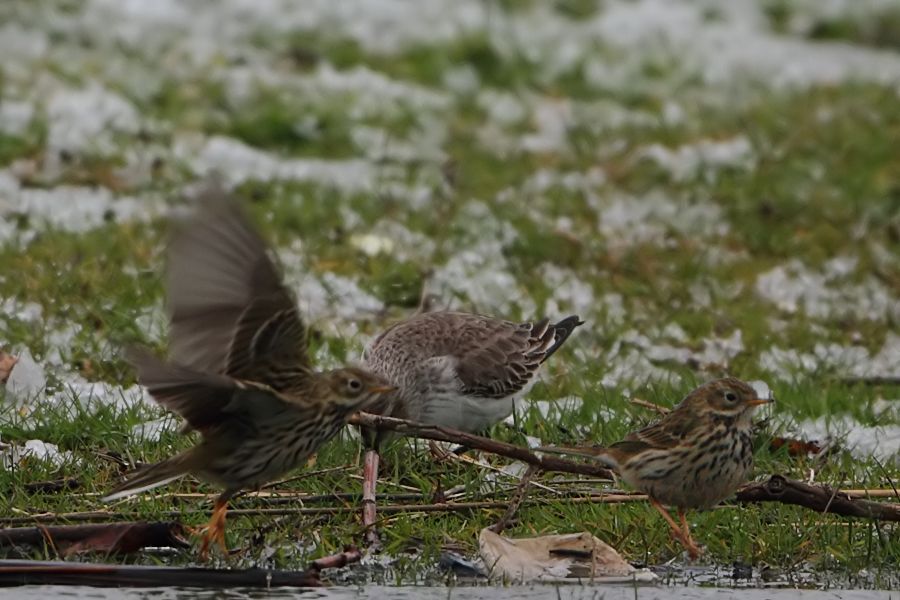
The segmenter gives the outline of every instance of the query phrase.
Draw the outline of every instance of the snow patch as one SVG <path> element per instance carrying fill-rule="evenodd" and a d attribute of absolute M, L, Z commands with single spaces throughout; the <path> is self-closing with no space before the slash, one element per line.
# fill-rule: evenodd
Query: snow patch
<path fill-rule="evenodd" d="M 237 185 L 249 179 L 309 181 L 332 186 L 346 192 L 373 191 L 375 177 L 374 168 L 365 160 L 287 159 L 252 147 L 236 139 L 222 136 L 213 136 L 196 145 L 183 138 L 176 145 L 175 154 L 187 162 L 198 176 L 220 175 L 231 185 Z"/>
<path fill-rule="evenodd" d="M 818 440 L 827 443 L 837 443 L 840 447 L 845 448 L 855 457 L 861 460 L 875 459 L 883 463 L 900 465 L 900 425 L 865 426 L 850 416 L 823 417 L 803 421 L 797 426 L 803 438 Z"/>
<path fill-rule="evenodd" d="M 724 169 L 752 170 L 755 165 L 755 156 L 749 140 L 744 135 L 732 139 L 719 141 L 707 140 L 685 145 L 673 150 L 659 144 L 654 144 L 644 148 L 636 153 L 636 158 L 652 160 L 665 170 L 677 181 L 686 181 L 699 176 L 708 181 L 715 181 L 717 173 Z"/>

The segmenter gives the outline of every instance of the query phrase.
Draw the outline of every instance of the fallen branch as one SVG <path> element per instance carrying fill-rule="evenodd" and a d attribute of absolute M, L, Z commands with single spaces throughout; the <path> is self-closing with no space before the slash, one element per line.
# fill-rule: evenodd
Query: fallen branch
<path fill-rule="evenodd" d="M 800 506 L 823 513 L 830 513 L 845 516 L 868 518 L 890 521 L 900 521 L 900 505 L 896 504 L 869 501 L 823 485 L 812 485 L 773 474 L 767 481 L 751 483 L 737 491 L 737 500 L 744 503 L 772 501 Z"/>
<path fill-rule="evenodd" d="M 70 526 L 46 526 L 0 529 L 0 547 L 9 546 L 49 546 L 56 552 L 66 556 L 82 552 L 132 553 L 147 547 L 188 547 L 183 528 L 178 522 L 116 522 L 111 523 Z"/>
<path fill-rule="evenodd" d="M 294 587 L 318 587 L 323 585 L 319 575 L 322 570 L 328 568 L 338 568 L 360 560 L 360 552 L 352 547 L 339 554 L 313 561 L 306 570 L 298 572 L 262 569 L 224 569 L 164 567 L 14 560 L 0 560 L 0 586 L 33 585 L 72 585 L 102 587 L 198 587 L 211 588 L 251 587 L 262 588 L 289 586 Z"/>
<path fill-rule="evenodd" d="M 410 421 L 365 413 L 358 413 L 349 421 L 354 425 L 394 431 L 407 436 L 453 443 L 514 459 L 539 468 L 543 471 L 564 472 L 603 478 L 612 481 L 612 472 L 596 463 L 579 463 L 551 456 L 539 455 L 526 448 L 444 427 L 418 424 Z"/>

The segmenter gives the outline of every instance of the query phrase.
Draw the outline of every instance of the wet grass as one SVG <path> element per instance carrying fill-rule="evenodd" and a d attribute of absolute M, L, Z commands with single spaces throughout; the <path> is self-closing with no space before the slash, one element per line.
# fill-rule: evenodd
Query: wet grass
<path fill-rule="evenodd" d="M 776 92 L 754 91 L 732 103 L 697 101 L 705 90 L 696 80 L 682 81 L 682 119 L 664 118 L 670 92 L 660 87 L 672 65 L 649 61 L 644 78 L 626 91 L 588 84 L 578 68 L 548 77 L 519 52 L 502 52 L 478 32 L 444 45 L 418 45 L 395 53 L 367 53 L 358 43 L 295 32 L 255 41 L 276 53 L 285 88 L 258 85 L 247 98 L 231 94 L 218 76 L 187 83 L 173 75 L 142 96 L 108 81 L 155 123 L 130 141 L 137 149 L 173 145 L 178 133 L 230 136 L 279 157 L 358 158 L 363 150 L 354 134 L 360 126 L 384 129 L 398 140 L 415 140 L 436 121 L 442 132 L 441 157 L 375 160 L 376 188 L 361 194 L 314 182 L 245 181 L 236 188 L 260 226 L 282 251 L 292 288 L 305 276 L 344 275 L 385 304 L 385 311 L 358 315 L 358 336 L 339 338 L 327 322 L 311 322 L 316 350 L 332 361 L 355 360 L 367 338 L 414 307 L 431 272 L 465 251 L 483 252 L 487 242 L 500 241 L 499 267 L 515 281 L 504 297 L 475 302 L 461 285 L 439 291 L 462 307 L 489 313 L 508 300 L 503 316 L 526 319 L 547 311 L 575 312 L 579 298 L 559 292 L 574 281 L 586 286 L 588 322 L 547 366 L 529 398 L 536 401 L 576 396 L 584 402 L 572 412 L 532 407 L 517 416 L 517 430 L 498 425 L 491 435 L 521 445 L 527 433 L 548 443 L 613 442 L 655 415 L 628 402 L 630 395 L 670 406 L 698 382 L 723 374 L 769 381 L 779 402 L 758 434 L 757 474 L 777 473 L 848 488 L 900 486 L 898 464 L 854 457 L 840 448 L 826 457 L 790 456 L 767 443 L 807 419 L 848 415 L 863 425 L 899 425 L 873 408 L 875 401 L 899 397 L 900 387 L 847 385 L 825 361 L 792 380 L 768 371 L 759 358 L 774 347 L 812 353 L 823 344 L 859 347 L 875 355 L 897 324 L 896 309 L 874 315 L 834 302 L 825 316 L 778 308 L 754 291 L 759 276 L 794 260 L 817 274 L 835 257 L 853 256 L 857 263 L 832 285 L 848 290 L 873 278 L 893 304 L 900 295 L 900 202 L 900 112 L 894 87 L 851 83 Z M 114 222 L 77 234 L 44 226 L 13 210 L 17 233 L 0 250 L 0 298 L 40 306 L 40 318 L 0 316 L 0 344 L 30 351 L 40 362 L 60 357 L 48 372 L 53 400 L 41 397 L 22 405 L 0 397 L 0 439 L 10 445 L 40 438 L 73 455 L 59 467 L 30 457 L 0 473 L 0 516 L 95 510 L 129 464 L 159 460 L 191 443 L 167 429 L 158 439 L 142 439 L 135 428 L 164 414 L 153 406 L 97 406 L 66 391 L 67 376 L 130 386 L 134 376 L 119 356 L 122 344 L 139 341 L 163 348 L 148 324 L 162 302 L 164 219 L 140 225 Z M 696 538 L 709 548 L 705 561 L 721 565 L 739 561 L 783 570 L 824 569 L 853 576 L 864 569 L 889 586 L 900 564 L 900 531 L 895 524 L 846 519 L 776 504 L 729 506 L 692 516 Z M 464 93 L 440 106 L 419 107 L 407 97 L 378 114 L 356 109 L 358 92 L 303 94 L 296 84 L 326 64 L 340 71 L 361 67 L 425 89 L 444 92 L 447 72 L 472 69 L 480 88 L 500 90 L 523 102 L 573 100 L 572 117 L 557 143 L 540 150 L 523 149 L 522 138 L 542 132 L 533 114 L 497 123 L 488 105 Z M 659 564 L 681 554 L 658 515 L 647 504 L 576 504 L 536 493 L 542 502 L 522 507 L 512 536 L 587 530 L 610 542 L 634 563 Z M 246 551 L 228 563 L 297 566 L 309 556 L 325 555 L 361 537 L 356 511 L 329 516 L 237 517 L 230 522 L 229 543 Z M 474 555 L 478 531 L 501 516 L 499 509 L 474 512 L 389 515 L 380 525 L 386 554 L 398 559 L 382 577 L 412 582 L 449 542 Z M 426 502 L 439 490 L 463 485 L 467 498 L 507 498 L 512 479 L 491 483 L 492 472 L 472 465 L 437 463 L 400 440 L 385 450 L 382 490 L 418 491 Z M 662 357 L 646 363 L 668 375 L 652 383 L 650 373 L 602 383 L 623 355 L 607 354 L 619 343 L 627 352 L 631 333 L 693 350 L 740 330 L 744 348 L 724 364 L 699 365 Z M 312 494 L 359 493 L 361 444 L 347 433 L 320 451 L 310 476 L 283 487 Z M 671 152 L 742 137 L 750 141 L 751 166 L 703 164 L 681 176 L 645 154 L 655 144 Z M 187 479 L 157 494 L 117 503 L 113 508 L 132 518 L 160 519 L 177 510 L 189 525 L 205 522 L 209 503 L 170 496 L 173 492 L 216 491 Z M 119 156 L 79 156 L 55 178 L 23 178 L 29 186 L 108 185 L 124 163 L 125 147 Z M 196 177 L 178 158 L 164 154 L 151 182 L 133 183 L 116 176 L 119 191 L 171 194 Z M 45 158 L 46 117 L 40 114 L 25 136 L 0 135 L 0 165 Z M 392 238 L 403 251 L 366 252 L 353 240 L 386 224 L 396 224 L 434 244 L 430 250 Z M 612 205 L 629 207 L 646 200 L 667 210 L 607 224 Z M 28 493 L 26 485 L 66 476 L 81 482 L 72 493 Z M 589 18 L 601 3 L 565 0 L 553 5 L 569 19 Z M 855 40 L 869 33 L 829 26 L 811 37 Z M 428 201 L 414 203 L 399 183 L 428 190 Z M 582 186 L 564 178 L 600 170 L 602 177 Z M 184 564 L 196 560 L 192 549 L 165 559 Z M 611 105 L 628 119 L 596 119 Z M 684 339 L 665 339 L 664 327 L 675 324 Z M 236 508 L 266 506 L 259 499 L 243 498 Z M 773 2 L 773 23 L 790 18 Z M 540 483 L 567 489 L 548 473 Z M 329 504 L 356 507 L 354 497 Z M 537 173 L 554 180 L 540 188 Z M 153 562 L 152 556 L 122 559 Z"/>

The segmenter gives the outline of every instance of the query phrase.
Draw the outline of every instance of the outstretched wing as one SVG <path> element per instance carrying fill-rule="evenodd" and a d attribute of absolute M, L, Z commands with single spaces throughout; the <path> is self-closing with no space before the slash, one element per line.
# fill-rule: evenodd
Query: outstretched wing
<path fill-rule="evenodd" d="M 283 285 L 280 271 L 270 256 L 268 247 L 239 206 L 237 200 L 218 189 L 209 189 L 199 197 L 194 212 L 178 228 L 170 245 L 167 275 L 167 301 L 171 325 L 170 356 L 173 362 L 201 372 L 220 373 L 239 379 L 262 382 L 277 390 L 293 389 L 302 385 L 310 369 L 305 328 L 293 297 Z"/>
<path fill-rule="evenodd" d="M 283 411 L 294 408 L 294 404 L 290 403 L 273 390 L 261 385 L 238 381 L 226 375 L 205 373 L 164 361 L 143 348 L 129 348 L 126 354 L 127 359 L 136 367 L 139 380 L 161 406 L 178 414 L 186 420 L 191 429 L 203 431 L 217 427 L 254 427 L 255 423 L 275 418 Z"/>

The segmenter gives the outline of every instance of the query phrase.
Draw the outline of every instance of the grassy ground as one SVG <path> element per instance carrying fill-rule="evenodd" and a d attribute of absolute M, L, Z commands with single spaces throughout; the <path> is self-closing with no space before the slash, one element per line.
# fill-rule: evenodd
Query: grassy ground
<path fill-rule="evenodd" d="M 577 312 L 588 322 L 545 368 L 531 400 L 582 399 L 572 411 L 531 405 L 517 415 L 518 429 L 545 442 L 613 441 L 654 416 L 627 401 L 632 395 L 670 406 L 697 383 L 724 373 L 769 382 L 778 402 L 758 437 L 757 474 L 777 473 L 848 488 L 897 486 L 898 457 L 839 450 L 823 459 L 769 451 L 772 434 L 803 435 L 804 423 L 829 418 L 898 435 L 898 387 L 844 384 L 840 375 L 884 374 L 900 312 L 900 110 L 896 96 L 900 60 L 889 51 L 865 56 L 885 63 L 884 77 L 852 72 L 836 79 L 781 86 L 772 72 L 718 81 L 673 49 L 631 48 L 580 34 L 570 62 L 550 60 L 572 32 L 622 7 L 617 3 L 557 2 L 550 9 L 526 3 L 485 3 L 488 23 L 423 40 L 391 21 L 379 38 L 342 20 L 316 27 L 273 16 L 231 21 L 209 55 L 194 45 L 216 10 L 198 7 L 186 37 L 176 18 L 124 15 L 138 33 L 127 39 L 103 31 L 101 4 L 9 2 L 0 10 L 12 29 L 48 42 L 31 55 L 22 50 L 1 68 L 0 99 L 34 107 L 24 124 L 0 127 L 0 169 L 15 182 L 0 197 L 6 223 L 0 247 L 0 343 L 17 353 L 27 349 L 47 371 L 48 390 L 32 398 L 0 398 L 0 440 L 11 445 L 39 438 L 71 453 L 61 464 L 26 457 L 0 469 L 0 516 L 93 510 L 122 473 L 110 454 L 128 462 L 160 460 L 190 443 L 167 426 L 159 439 L 141 439 L 134 427 L 164 415 L 140 400 L 110 401 L 135 380 L 118 355 L 122 342 L 140 340 L 162 349 L 160 277 L 168 207 L 178 206 L 178 192 L 213 166 L 221 167 L 279 252 L 315 333 L 316 357 L 323 366 L 355 359 L 368 338 L 415 307 L 424 284 L 453 306 L 516 318 Z M 799 508 L 771 504 L 724 508 L 692 517 L 708 563 L 747 562 L 789 572 L 811 568 L 863 576 L 862 583 L 896 586 L 900 547 L 897 525 L 819 515 Z M 680 553 L 657 514 L 646 504 L 593 505 L 552 501 L 523 508 L 511 536 L 589 530 L 636 563 L 659 564 Z M 821 15 L 806 2 L 751 5 L 761 16 L 759 36 L 782 35 L 807 53 L 897 48 L 896 15 L 877 8 Z M 360 538 L 356 513 L 330 517 L 234 518 L 228 540 L 250 548 L 237 562 L 291 566 Z M 498 519 L 499 511 L 391 515 L 381 526 L 387 554 L 399 557 L 388 577 L 421 578 L 419 556 L 434 560 L 449 542 L 474 555 L 478 530 Z M 383 491 L 465 486 L 466 497 L 504 498 L 513 479 L 500 479 L 491 489 L 489 471 L 469 465 L 438 464 L 398 443 L 386 451 Z M 346 466 L 285 485 L 308 493 L 359 492 L 360 442 L 346 434 L 321 451 L 314 470 Z M 150 495 L 114 506 L 129 517 L 152 519 L 176 509 L 189 524 L 206 520 L 205 502 Z M 35 198 L 44 192 L 57 209 L 74 206 L 76 192 L 113 192 L 95 220 L 74 209 L 65 219 L 48 219 Z M 77 477 L 81 487 L 71 493 L 27 493 L 27 484 L 63 476 Z M 128 108 L 112 111 L 110 101 L 73 103 L 67 92 L 99 86 Z M 216 153 L 207 143 L 218 138 L 265 155 Z M 710 28 L 734 18 L 683 5 Z M 72 381 L 111 383 L 94 402 Z M 534 28 L 536 56 L 515 32 L 522 22 Z M 522 433 L 498 425 L 492 436 L 524 444 Z M 213 491 L 186 479 L 167 491 Z M 136 198 L 134 214 L 120 210 L 123 197 Z M 165 559 L 190 563 L 196 554 L 186 551 Z M 541 483 L 568 489 L 546 474 Z M 249 497 L 239 507 L 263 506 Z M 599 63 L 605 77 L 589 75 Z"/>

